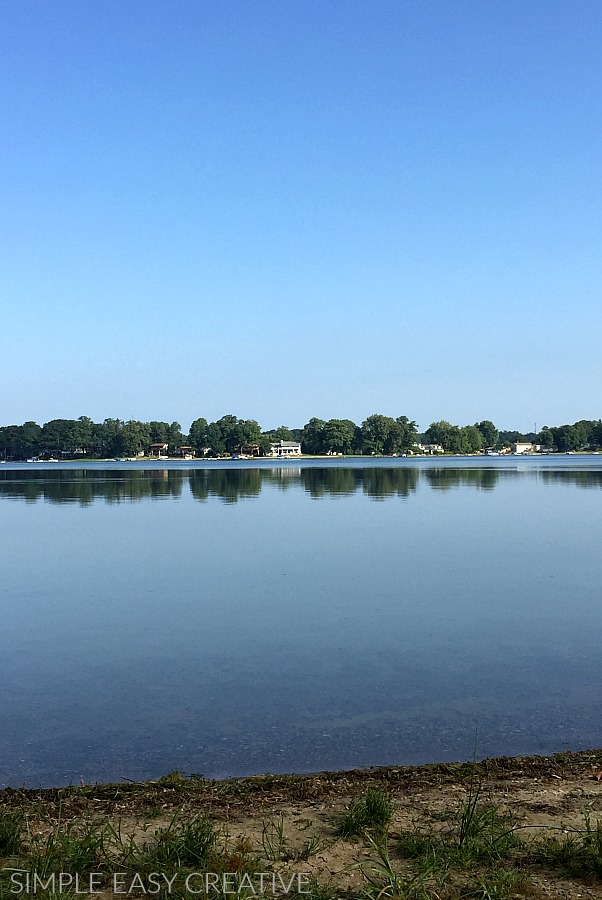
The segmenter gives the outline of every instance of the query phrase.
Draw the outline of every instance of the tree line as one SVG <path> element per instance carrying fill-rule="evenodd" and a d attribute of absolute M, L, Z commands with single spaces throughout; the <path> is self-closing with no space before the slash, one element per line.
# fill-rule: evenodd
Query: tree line
<path fill-rule="evenodd" d="M 573 424 L 542 428 L 540 432 L 499 431 L 490 420 L 464 426 L 454 425 L 444 420 L 432 423 L 423 435 L 419 434 L 416 423 L 404 415 L 396 418 L 374 413 L 359 425 L 348 419 L 311 419 L 301 428 L 281 427 L 264 431 L 256 420 L 227 415 L 213 422 L 199 417 L 192 422 L 188 434 L 184 433 L 178 422 L 123 420 L 109 418 L 98 424 L 85 415 L 75 419 L 53 419 L 40 426 L 34 421 L 0 427 L 0 459 L 21 460 L 32 458 L 61 458 L 83 456 L 94 458 L 132 457 L 147 453 L 153 443 L 167 444 L 167 455 L 177 455 L 183 447 L 189 447 L 196 456 L 227 456 L 251 447 L 263 455 L 269 454 L 272 444 L 281 440 L 301 442 L 302 453 L 313 455 L 336 454 L 379 455 L 412 454 L 420 442 L 437 447 L 448 453 L 477 453 L 487 449 L 500 449 L 515 441 L 530 441 L 541 444 L 544 449 L 562 452 L 602 447 L 602 420 L 581 420 Z"/>

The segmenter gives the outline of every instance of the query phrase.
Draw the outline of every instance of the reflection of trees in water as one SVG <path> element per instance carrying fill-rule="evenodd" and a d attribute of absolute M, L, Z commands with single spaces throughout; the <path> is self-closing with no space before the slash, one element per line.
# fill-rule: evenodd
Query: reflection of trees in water
<path fill-rule="evenodd" d="M 421 477 L 432 489 L 443 491 L 461 487 L 471 487 L 481 490 L 492 490 L 500 478 L 524 477 L 522 472 L 489 468 L 421 468 L 413 466 L 385 467 L 311 467 L 258 468 L 110 470 L 0 470 L 0 498 L 24 500 L 29 503 L 43 500 L 53 503 L 77 503 L 85 507 L 97 499 L 112 503 L 130 502 L 151 498 L 180 497 L 187 482 L 194 498 L 202 502 L 215 497 L 227 503 L 258 497 L 264 483 L 279 489 L 302 489 L 313 498 L 351 495 L 360 491 L 371 499 L 377 500 L 395 496 L 406 498 L 416 491 Z M 602 472 L 581 470 L 563 471 L 534 470 L 531 474 L 549 483 L 563 483 L 585 488 L 602 488 Z"/>
<path fill-rule="evenodd" d="M 314 498 L 329 495 L 345 495 L 353 494 L 360 490 L 372 499 L 377 499 L 395 496 L 406 497 L 417 488 L 419 470 L 410 467 L 396 468 L 338 468 L 308 469 L 302 470 L 302 481 L 304 489 Z"/>
<path fill-rule="evenodd" d="M 376 468 L 364 470 L 363 483 L 363 492 L 373 499 L 383 499 L 387 497 L 396 496 L 406 498 L 418 488 L 419 470 L 409 467 L 405 468 Z"/>
<path fill-rule="evenodd" d="M 334 467 L 332 468 L 309 468 L 301 469 L 298 481 L 307 493 L 314 498 L 330 495 L 352 494 L 356 492 L 361 484 L 362 478 L 362 470 L 356 469 Z"/>
<path fill-rule="evenodd" d="M 471 486 L 483 490 L 492 490 L 496 485 L 501 474 L 505 477 L 516 477 L 516 472 L 509 472 L 497 470 L 492 468 L 468 468 L 464 469 L 450 468 L 425 469 L 423 473 L 431 488 L 444 491 L 461 486 Z"/>
<path fill-rule="evenodd" d="M 0 496 L 19 498 L 32 502 L 39 500 L 62 504 L 77 503 L 85 507 L 99 498 L 110 504 L 156 497 L 179 497 L 182 493 L 185 473 L 177 470 L 169 470 L 95 471 L 82 469 L 78 470 L 37 471 L 4 471 L 0 473 Z"/>
<path fill-rule="evenodd" d="M 575 485 L 582 488 L 602 488 L 602 471 L 588 471 L 582 470 L 566 471 L 547 471 L 543 470 L 540 474 L 543 480 L 547 482 L 556 483 L 562 482 Z"/>
<path fill-rule="evenodd" d="M 108 503 L 116 503 L 164 497 L 180 497 L 183 491 L 184 485 L 188 481 L 192 495 L 196 500 L 205 501 L 215 496 L 228 503 L 235 503 L 240 499 L 258 497 L 265 482 L 281 489 L 301 488 L 313 497 L 351 495 L 361 490 L 369 497 L 375 499 L 393 496 L 406 497 L 416 489 L 420 471 L 412 468 L 311 468 L 292 468 L 254 469 L 249 468 L 177 470 L 171 469 L 125 470 L 109 470 L 5 471 L 0 473 L 0 496 L 19 498 L 32 502 L 44 500 L 54 503 L 76 503 L 88 505 L 98 498 Z"/>
<path fill-rule="evenodd" d="M 195 499 L 205 501 L 211 496 L 216 496 L 228 503 L 235 503 L 240 499 L 257 497 L 261 491 L 264 472 L 257 469 L 219 469 L 217 470 L 192 470 L 188 473 L 191 492 Z"/>

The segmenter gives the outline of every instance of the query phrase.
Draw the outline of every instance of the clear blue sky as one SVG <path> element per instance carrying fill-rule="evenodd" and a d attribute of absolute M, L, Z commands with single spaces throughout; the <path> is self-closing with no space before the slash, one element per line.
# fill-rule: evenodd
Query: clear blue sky
<path fill-rule="evenodd" d="M 0 349 L 2 363 L 0 425 L 61 417 L 177 419 L 186 430 L 196 416 L 257 418 L 263 427 L 303 425 L 310 416 L 361 419 L 374 412 L 413 417 L 422 429 L 441 417 L 461 425 L 489 417 L 501 428 L 529 429 L 602 416 L 601 379 L 602 155 L 602 2 L 544 0 L 237 0 L 5 0 L 0 35 L 1 298 Z"/>

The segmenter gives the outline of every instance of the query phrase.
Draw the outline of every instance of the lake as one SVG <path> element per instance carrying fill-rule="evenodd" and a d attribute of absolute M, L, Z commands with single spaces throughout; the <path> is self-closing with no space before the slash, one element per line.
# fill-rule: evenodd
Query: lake
<path fill-rule="evenodd" d="M 72 783 L 157 777 L 173 769 L 215 777 L 459 760 L 506 754 L 535 754 L 602 746 L 602 557 L 598 551 L 602 508 L 602 455 L 541 457 L 224 462 L 4 464 L 0 466 L 1 588 L 0 785 L 50 786 Z"/>

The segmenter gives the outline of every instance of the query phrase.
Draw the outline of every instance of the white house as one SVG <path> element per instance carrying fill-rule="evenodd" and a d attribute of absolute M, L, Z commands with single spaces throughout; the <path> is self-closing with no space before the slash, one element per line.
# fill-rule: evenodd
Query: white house
<path fill-rule="evenodd" d="M 295 457 L 301 455 L 301 446 L 300 442 L 280 440 L 279 442 L 271 444 L 270 454 L 269 455 L 273 457 Z"/>
<path fill-rule="evenodd" d="M 536 448 L 532 442 L 522 442 L 518 441 L 513 444 L 513 452 L 518 455 L 518 454 L 522 454 L 534 452 Z"/>

